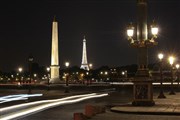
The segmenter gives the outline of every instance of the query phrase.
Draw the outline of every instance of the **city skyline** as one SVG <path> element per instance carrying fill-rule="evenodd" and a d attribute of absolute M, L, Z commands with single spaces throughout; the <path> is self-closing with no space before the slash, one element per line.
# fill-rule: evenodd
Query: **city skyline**
<path fill-rule="evenodd" d="M 29 54 L 33 54 L 34 61 L 41 65 L 50 66 L 51 46 L 51 26 L 54 14 L 59 24 L 59 57 L 60 67 L 64 68 L 65 61 L 69 61 L 72 66 L 81 66 L 82 50 L 82 40 L 85 34 L 87 41 L 87 46 L 88 62 L 93 64 L 95 68 L 105 65 L 112 67 L 115 66 L 119 66 L 137 63 L 137 54 L 135 49 L 129 47 L 126 34 L 126 27 L 131 22 L 135 23 L 136 19 L 136 0 L 120 0 L 122 1 L 108 0 L 103 1 L 97 0 L 90 0 L 78 1 L 68 0 L 64 1 L 50 0 L 44 1 L 18 1 L 10 2 L 8 1 L 2 4 L 4 6 L 0 8 L 1 17 L 0 22 L 1 29 L 0 36 L 1 41 L 0 54 L 1 54 L 0 67 L 0 71 L 8 71 L 15 70 L 20 66 L 27 67 Z M 162 51 L 175 54 L 179 56 L 178 40 L 180 33 L 178 20 L 179 21 L 180 19 L 177 13 L 180 8 L 180 2 L 177 0 L 168 0 L 164 1 L 160 0 L 149 0 L 149 5 L 148 14 L 149 12 L 148 20 L 149 26 L 153 19 L 155 19 L 160 29 L 160 33 L 157 40 L 159 44 L 156 48 L 150 49 L 149 58 L 150 59 L 149 63 L 156 62 L 157 52 Z"/>

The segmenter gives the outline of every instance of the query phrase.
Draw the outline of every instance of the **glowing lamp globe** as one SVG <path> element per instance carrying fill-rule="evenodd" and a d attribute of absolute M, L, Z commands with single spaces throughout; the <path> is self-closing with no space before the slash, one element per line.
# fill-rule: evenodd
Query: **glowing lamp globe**
<path fill-rule="evenodd" d="M 162 60 L 164 56 L 161 52 L 159 55 L 158 53 L 158 57 L 161 61 Z"/>
<path fill-rule="evenodd" d="M 179 69 L 179 64 L 176 64 L 176 68 Z"/>
<path fill-rule="evenodd" d="M 151 30 L 152 35 L 157 36 L 158 32 L 158 28 L 156 27 L 152 27 Z"/>
<path fill-rule="evenodd" d="M 127 30 L 127 33 L 128 37 L 133 37 L 134 33 L 134 29 L 130 28 Z"/>
<path fill-rule="evenodd" d="M 173 65 L 174 61 L 174 57 L 170 56 L 168 60 L 169 60 L 170 65 Z"/>

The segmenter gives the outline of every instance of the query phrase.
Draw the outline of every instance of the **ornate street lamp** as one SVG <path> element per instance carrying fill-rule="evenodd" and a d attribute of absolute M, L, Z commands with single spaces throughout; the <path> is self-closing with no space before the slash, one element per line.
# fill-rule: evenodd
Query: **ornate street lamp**
<path fill-rule="evenodd" d="M 177 78 L 178 86 L 179 88 L 179 64 L 176 64 L 177 74 Z"/>
<path fill-rule="evenodd" d="M 69 67 L 70 63 L 69 62 L 65 62 L 66 70 L 67 68 L 66 79 L 66 86 L 65 93 L 69 93 Z"/>
<path fill-rule="evenodd" d="M 159 65 L 160 69 L 160 80 L 161 82 L 160 87 L 161 91 L 160 89 L 160 93 L 158 97 L 159 98 L 166 98 L 166 97 L 163 92 L 163 83 L 162 85 L 163 81 L 162 68 L 162 60 L 164 56 L 161 52 L 159 55 L 158 53 L 158 57 L 160 61 Z"/>
<path fill-rule="evenodd" d="M 128 40 L 131 46 L 138 49 L 138 69 L 134 80 L 133 81 L 134 84 L 133 89 L 133 100 L 132 104 L 138 106 L 150 106 L 155 104 L 153 100 L 152 81 L 149 76 L 148 61 L 148 48 L 157 45 L 157 42 L 155 42 L 156 37 L 157 39 L 158 30 L 157 26 L 153 20 L 153 22 L 151 26 L 151 36 L 152 37 L 148 38 L 147 11 L 147 0 L 137 0 L 137 23 L 136 30 L 132 22 L 127 28 L 127 30 Z M 136 32 L 136 35 L 133 34 Z"/>
<path fill-rule="evenodd" d="M 170 95 L 175 95 L 175 93 L 173 89 L 173 67 L 174 59 L 176 59 L 172 56 L 171 56 L 168 58 L 169 62 L 170 66 L 171 64 L 171 90 L 169 94 Z"/>

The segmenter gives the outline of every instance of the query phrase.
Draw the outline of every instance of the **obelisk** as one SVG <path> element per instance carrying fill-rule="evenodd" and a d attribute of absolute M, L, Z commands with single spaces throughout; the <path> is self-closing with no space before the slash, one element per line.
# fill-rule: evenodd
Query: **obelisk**
<path fill-rule="evenodd" d="M 52 25 L 52 46 L 51 50 L 52 48 L 51 55 L 51 66 L 50 83 L 55 84 L 60 82 L 59 73 L 59 67 L 60 69 L 59 63 L 59 59 L 58 50 L 59 52 L 58 47 L 58 23 L 54 17 L 54 19 Z"/>

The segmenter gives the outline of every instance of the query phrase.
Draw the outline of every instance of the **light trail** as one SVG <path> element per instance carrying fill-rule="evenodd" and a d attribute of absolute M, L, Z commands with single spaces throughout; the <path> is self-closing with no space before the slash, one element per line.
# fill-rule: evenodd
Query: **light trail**
<path fill-rule="evenodd" d="M 66 100 L 60 100 L 55 102 L 49 103 L 42 105 L 34 107 L 29 109 L 23 110 L 19 112 L 13 113 L 12 115 L 12 113 L 8 115 L 1 116 L 0 119 L 3 120 L 7 120 L 12 119 L 26 115 L 32 114 L 38 112 L 45 110 L 49 108 L 50 108 L 61 105 L 70 104 L 82 101 L 88 99 L 101 97 L 109 95 L 106 93 L 102 94 L 97 94 L 99 95 L 95 94 L 87 95 L 82 96 L 82 94 L 80 98 L 73 97 L 77 99 L 72 99 L 71 97 L 71 100 L 66 98 L 63 98 Z"/>
<path fill-rule="evenodd" d="M 108 84 L 117 85 L 133 85 L 133 82 L 111 82 Z M 166 85 L 171 85 L 171 82 L 164 82 L 161 84 Z M 160 85 L 160 82 L 154 82 L 151 84 L 156 85 Z M 177 85 L 178 83 L 177 82 L 173 82 L 173 85 Z"/>
<path fill-rule="evenodd" d="M 11 101 L 24 100 L 28 99 L 29 97 L 33 97 L 42 96 L 42 94 L 20 94 L 16 95 L 11 95 L 0 97 L 0 103 L 11 102 Z"/>
<path fill-rule="evenodd" d="M 171 85 L 171 82 L 163 82 L 162 84 L 165 85 Z M 153 85 L 159 85 L 162 83 L 153 83 Z M 178 83 L 177 82 L 173 82 L 173 85 L 177 85 Z"/>
<path fill-rule="evenodd" d="M 8 110 L 21 108 L 22 107 L 28 107 L 26 106 L 41 104 L 50 102 L 54 102 L 64 100 L 73 99 L 74 98 L 87 96 L 96 95 L 96 93 L 91 93 L 91 94 L 77 95 L 72 96 L 59 99 L 51 100 L 43 100 L 34 102 L 26 103 L 18 105 L 14 105 L 9 107 L 2 108 L 1 107 L 0 112 L 4 112 Z"/>

